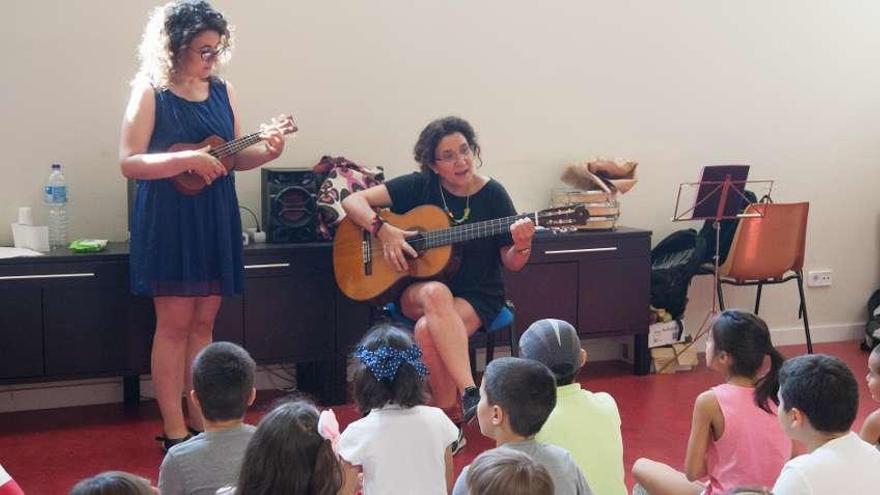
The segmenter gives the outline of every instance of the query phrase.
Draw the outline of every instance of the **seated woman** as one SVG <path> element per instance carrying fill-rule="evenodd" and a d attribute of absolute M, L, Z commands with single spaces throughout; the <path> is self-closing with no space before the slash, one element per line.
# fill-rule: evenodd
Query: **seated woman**
<path fill-rule="evenodd" d="M 461 392 L 462 420 L 466 423 L 475 417 L 479 394 L 470 371 L 468 352 L 468 337 L 484 324 L 491 323 L 504 306 L 505 297 L 501 266 L 514 271 L 521 269 L 529 259 L 534 226 L 530 220 L 522 219 L 511 224 L 509 235 L 469 241 L 461 245 L 461 264 L 455 275 L 446 283 L 435 281 L 421 281 L 410 284 L 402 293 L 400 304 L 402 314 L 415 321 L 415 337 L 430 371 L 429 379 L 434 405 L 446 409 L 453 407 Z M 401 272 L 408 269 L 408 258 L 417 258 L 417 253 L 405 240 L 413 233 L 383 222 L 373 208 L 390 207 L 394 213 L 405 213 L 418 206 L 429 204 L 442 208 L 456 225 L 508 217 L 516 214 L 512 201 L 503 186 L 495 180 L 477 173 L 475 162 L 482 164 L 479 145 L 471 125 L 459 117 L 446 117 L 430 122 L 421 133 L 413 151 L 421 170 L 347 196 L 342 206 L 355 223 L 370 231 L 382 242 L 385 260 Z"/>

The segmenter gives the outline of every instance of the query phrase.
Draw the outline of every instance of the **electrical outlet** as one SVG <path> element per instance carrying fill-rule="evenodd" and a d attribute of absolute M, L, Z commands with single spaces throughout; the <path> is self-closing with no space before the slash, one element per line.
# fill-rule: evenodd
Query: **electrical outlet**
<path fill-rule="evenodd" d="M 829 270 L 817 270 L 809 271 L 807 275 L 807 286 L 811 287 L 815 287 L 832 286 L 832 270 L 828 269 Z"/>

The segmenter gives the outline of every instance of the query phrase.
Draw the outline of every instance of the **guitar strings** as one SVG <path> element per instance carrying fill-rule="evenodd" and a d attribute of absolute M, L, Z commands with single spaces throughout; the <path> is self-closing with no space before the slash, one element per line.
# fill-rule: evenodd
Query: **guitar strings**
<path fill-rule="evenodd" d="M 419 234 L 421 237 L 414 238 L 410 243 L 415 249 L 420 250 L 441 245 L 448 244 L 452 242 L 468 240 L 468 238 L 473 238 L 480 237 L 480 234 L 489 234 L 494 230 L 504 227 L 508 227 L 517 220 L 521 218 L 533 218 L 535 214 L 522 214 L 452 227 L 435 231 L 430 231 Z M 372 244 L 368 248 L 368 254 L 372 254 Z"/>
<path fill-rule="evenodd" d="M 418 237 L 413 238 L 409 243 L 414 249 L 421 250 L 457 242 L 474 239 L 485 236 L 504 233 L 500 229 L 508 227 L 516 221 L 523 218 L 536 219 L 537 215 L 538 224 L 542 224 L 541 217 L 546 215 L 551 211 L 564 210 L 564 206 L 536 213 L 519 214 L 512 216 L 450 227 L 445 229 L 420 233 Z M 365 247 L 367 255 L 371 256 L 373 249 L 372 243 L 368 243 Z"/>

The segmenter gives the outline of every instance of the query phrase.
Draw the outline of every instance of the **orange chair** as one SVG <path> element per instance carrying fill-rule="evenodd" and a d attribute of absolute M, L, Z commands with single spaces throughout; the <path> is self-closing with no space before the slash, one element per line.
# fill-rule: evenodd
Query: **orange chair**
<path fill-rule="evenodd" d="M 741 286 L 758 285 L 754 313 L 758 315 L 763 285 L 784 283 L 793 279 L 797 281 L 800 299 L 798 318 L 803 317 L 808 354 L 813 352 L 803 285 L 803 272 L 806 231 L 809 207 L 808 202 L 786 204 L 778 203 L 762 203 L 749 205 L 744 213 L 762 213 L 760 217 L 744 217 L 740 219 L 727 258 L 719 268 L 717 289 L 720 308 L 725 309 L 721 284 Z"/>

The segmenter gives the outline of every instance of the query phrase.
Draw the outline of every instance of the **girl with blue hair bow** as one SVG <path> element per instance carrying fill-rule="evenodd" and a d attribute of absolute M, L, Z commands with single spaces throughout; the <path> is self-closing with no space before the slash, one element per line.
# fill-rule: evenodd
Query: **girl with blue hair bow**
<path fill-rule="evenodd" d="M 378 494 L 430 494 L 445 495 L 452 481 L 452 445 L 458 438 L 458 429 L 441 409 L 424 405 L 427 399 L 425 389 L 426 368 L 421 359 L 421 351 L 414 343 L 409 333 L 389 323 L 381 323 L 370 330 L 356 348 L 354 355 L 358 363 L 353 382 L 353 392 L 355 400 L 364 417 L 350 424 L 341 435 L 338 454 L 346 462 L 363 470 L 365 495 Z"/>

